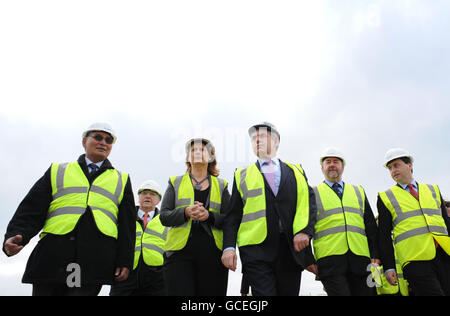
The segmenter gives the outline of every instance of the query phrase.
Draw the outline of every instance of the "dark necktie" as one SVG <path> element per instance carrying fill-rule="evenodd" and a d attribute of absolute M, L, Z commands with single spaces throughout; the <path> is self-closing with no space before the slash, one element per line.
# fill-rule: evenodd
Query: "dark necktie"
<path fill-rule="evenodd" d="M 340 199 L 342 199 L 342 194 L 340 190 L 341 186 L 339 183 L 333 183 L 332 187 L 333 191 L 337 194 Z"/>
<path fill-rule="evenodd" d="M 92 163 L 91 162 L 88 166 L 90 169 L 90 174 L 92 174 L 96 172 L 99 168 L 96 164 Z"/>

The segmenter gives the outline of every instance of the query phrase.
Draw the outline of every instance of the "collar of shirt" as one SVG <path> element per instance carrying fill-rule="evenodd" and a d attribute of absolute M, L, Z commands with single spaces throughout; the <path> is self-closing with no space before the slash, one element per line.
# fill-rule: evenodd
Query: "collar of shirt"
<path fill-rule="evenodd" d="M 410 184 L 412 184 L 413 187 L 417 192 L 418 188 L 417 182 L 413 179 Z M 409 192 L 408 184 L 402 184 L 398 183 L 398 185 L 400 185 L 403 189 L 408 191 Z"/>
<path fill-rule="evenodd" d="M 85 156 L 86 163 L 89 167 L 89 164 L 93 163 L 90 159 L 86 157 Z M 102 165 L 104 161 L 99 161 L 101 162 L 94 163 L 95 164 L 100 168 Z"/>
<path fill-rule="evenodd" d="M 272 160 L 272 162 L 276 171 L 278 169 L 280 168 L 280 162 L 278 158 L 274 157 L 270 159 L 268 159 L 258 158 L 258 161 L 261 168 L 265 167 L 266 169 L 267 165 L 262 165 L 270 160 Z"/>
<path fill-rule="evenodd" d="M 139 208 L 138 212 L 138 216 L 142 221 L 144 217 L 144 215 L 146 212 L 142 210 Z M 149 214 L 148 222 L 149 221 L 152 219 L 153 219 L 155 212 L 156 208 L 155 210 L 148 212 Z"/>
<path fill-rule="evenodd" d="M 335 182 L 332 182 L 325 179 L 324 181 L 331 189 L 332 187 Z M 341 179 L 341 181 L 337 182 L 340 186 L 340 191 L 342 192 L 344 187 L 344 183 Z"/>

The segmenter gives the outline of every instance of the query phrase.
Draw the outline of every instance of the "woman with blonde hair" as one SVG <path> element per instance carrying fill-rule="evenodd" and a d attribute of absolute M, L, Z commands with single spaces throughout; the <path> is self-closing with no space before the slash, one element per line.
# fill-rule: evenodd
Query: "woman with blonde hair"
<path fill-rule="evenodd" d="M 224 214 L 228 206 L 230 197 L 226 180 L 218 178 L 219 172 L 215 155 L 215 148 L 209 140 L 202 138 L 192 138 L 186 144 L 186 163 L 187 169 L 184 175 L 170 177 L 169 184 L 163 197 L 160 218 L 163 225 L 170 227 L 165 246 L 166 253 L 165 268 L 168 295 L 185 296 L 226 296 L 228 271 L 221 263 L 221 259 L 223 244 L 223 236 L 222 229 Z"/>

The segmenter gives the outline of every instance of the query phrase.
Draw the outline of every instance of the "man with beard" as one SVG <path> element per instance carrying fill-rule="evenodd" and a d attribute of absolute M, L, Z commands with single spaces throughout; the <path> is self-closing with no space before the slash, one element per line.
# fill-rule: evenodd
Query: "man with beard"
<path fill-rule="evenodd" d="M 317 260 L 318 275 L 323 284 L 328 295 L 332 296 L 341 295 L 362 295 L 366 296 L 375 294 L 374 289 L 368 286 L 367 279 L 369 273 L 366 268 L 372 263 L 379 265 L 377 245 L 377 226 L 370 206 L 364 190 L 361 186 L 352 185 L 341 181 L 345 165 L 345 160 L 341 151 L 334 148 L 327 148 L 321 156 L 320 161 L 325 180 L 314 189 L 317 207 L 317 218 L 313 243 L 315 259 Z"/>

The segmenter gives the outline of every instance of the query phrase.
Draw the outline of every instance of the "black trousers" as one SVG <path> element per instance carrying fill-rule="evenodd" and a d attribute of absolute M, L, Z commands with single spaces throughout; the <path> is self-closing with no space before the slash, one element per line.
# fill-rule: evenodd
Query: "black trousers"
<path fill-rule="evenodd" d="M 185 247 L 181 250 L 170 253 L 165 260 L 165 274 L 168 296 L 226 296 L 228 280 L 228 270 L 223 265 L 221 261 L 222 252 L 216 247 L 214 239 L 201 227 L 192 228 L 192 233 Z"/>
<path fill-rule="evenodd" d="M 419 296 L 450 296 L 450 258 L 440 246 L 436 250 L 436 255 L 434 259 L 429 261 L 421 261 L 411 262 L 404 267 L 404 273 L 405 279 L 407 279 L 413 291 L 414 295 Z"/>
<path fill-rule="evenodd" d="M 85 285 L 81 287 L 74 287 L 70 288 L 64 284 L 40 284 L 35 283 L 37 284 L 33 284 L 32 293 L 33 296 L 97 296 L 100 292 L 102 285 Z"/>
<path fill-rule="evenodd" d="M 298 296 L 299 294 L 301 281 L 302 267 L 296 263 L 289 247 L 286 235 L 280 235 L 280 239 L 277 258 L 275 262 L 254 261 L 243 263 L 243 272 L 250 287 L 253 296 Z"/>
<path fill-rule="evenodd" d="M 375 287 L 369 287 L 367 283 L 367 275 L 362 276 L 354 274 L 351 272 L 347 272 L 347 274 L 340 274 L 327 277 L 321 280 L 323 284 L 328 296 L 373 296 L 377 293 Z"/>

